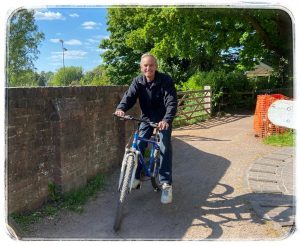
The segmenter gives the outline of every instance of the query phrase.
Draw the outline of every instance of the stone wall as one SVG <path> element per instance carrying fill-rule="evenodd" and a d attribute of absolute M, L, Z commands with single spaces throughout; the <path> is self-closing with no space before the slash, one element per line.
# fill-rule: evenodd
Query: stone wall
<path fill-rule="evenodd" d="M 104 86 L 92 87 L 67 87 L 11 88 L 6 89 L 6 144 L 7 148 L 6 159 L 7 206 L 9 214 L 13 212 L 23 212 L 33 210 L 42 205 L 48 198 L 48 185 L 52 183 L 59 186 L 63 192 L 84 186 L 90 178 L 101 172 L 105 172 L 113 168 L 117 168 L 121 161 L 125 144 L 130 133 L 133 129 L 133 124 L 117 120 L 111 115 L 127 87 L 119 86 Z M 130 113 L 134 115 L 139 115 L 137 106 Z"/>

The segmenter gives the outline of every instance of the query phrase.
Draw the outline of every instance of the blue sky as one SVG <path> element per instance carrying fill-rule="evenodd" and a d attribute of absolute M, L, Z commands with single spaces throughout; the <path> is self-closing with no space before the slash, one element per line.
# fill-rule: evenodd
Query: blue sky
<path fill-rule="evenodd" d="M 98 47 L 100 40 L 109 36 L 109 33 L 106 29 L 106 17 L 107 9 L 99 7 L 75 8 L 57 8 L 35 9 L 35 19 L 39 30 L 45 34 L 45 38 L 41 43 L 39 47 L 40 53 L 39 58 L 35 63 L 38 72 L 45 71 L 45 72 L 50 71 L 54 72 L 63 66 L 62 43 L 58 40 L 63 40 L 64 47 L 68 50 L 64 52 L 64 58 L 65 66 L 81 66 L 85 72 L 93 69 L 102 62 L 100 54 L 104 51 Z"/>

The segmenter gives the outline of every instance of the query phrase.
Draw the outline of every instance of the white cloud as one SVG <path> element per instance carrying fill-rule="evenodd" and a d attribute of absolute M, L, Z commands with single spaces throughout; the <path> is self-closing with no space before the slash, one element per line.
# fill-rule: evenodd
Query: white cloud
<path fill-rule="evenodd" d="M 78 14 L 74 13 L 68 15 L 73 18 L 78 18 L 80 16 Z"/>
<path fill-rule="evenodd" d="M 102 39 L 107 39 L 110 37 L 108 36 L 101 35 L 97 35 L 95 36 L 90 37 L 92 38 L 87 38 L 84 43 L 85 45 L 90 46 L 99 45 Z"/>
<path fill-rule="evenodd" d="M 92 44 L 99 43 L 99 40 L 91 38 L 88 38 L 87 41 L 87 43 Z"/>
<path fill-rule="evenodd" d="M 100 25 L 101 26 L 102 24 L 101 23 L 97 23 L 93 21 L 87 21 L 83 23 L 82 22 L 82 27 L 85 29 L 90 29 L 88 30 L 94 29 L 98 29 Z"/>
<path fill-rule="evenodd" d="M 84 29 L 92 29 L 96 28 L 97 24 L 98 23 L 91 21 L 87 21 L 89 22 L 84 22 L 82 25 Z"/>
<path fill-rule="evenodd" d="M 65 20 L 65 18 L 62 14 L 58 12 L 53 12 L 49 11 L 45 12 L 37 11 L 35 13 L 35 18 L 38 20 Z"/>
<path fill-rule="evenodd" d="M 51 61 L 55 63 L 56 62 L 62 61 L 62 52 L 51 52 L 51 56 L 49 58 Z"/>
<path fill-rule="evenodd" d="M 72 46 L 75 45 L 82 45 L 82 42 L 79 40 L 75 39 L 71 39 L 71 40 L 64 41 L 64 44 Z M 49 40 L 51 41 L 49 42 L 55 43 L 59 43 L 61 39 L 54 38 Z"/>
<path fill-rule="evenodd" d="M 53 61 L 51 62 L 57 62 L 62 60 L 62 52 L 51 52 L 51 56 L 48 58 Z"/>
<path fill-rule="evenodd" d="M 60 39 L 52 38 L 54 39 L 50 39 L 50 42 L 55 43 L 59 43 L 60 41 Z"/>
<path fill-rule="evenodd" d="M 95 38 L 100 40 L 103 39 L 109 39 L 109 35 L 97 35 L 93 37 L 95 37 Z"/>
<path fill-rule="evenodd" d="M 64 52 L 64 59 L 67 60 L 73 60 L 84 59 L 88 53 L 86 51 L 80 50 L 68 50 Z M 48 58 L 53 62 L 57 62 L 62 61 L 62 52 L 51 52 L 51 56 Z"/>
<path fill-rule="evenodd" d="M 80 40 L 74 39 L 73 39 L 63 42 L 67 45 L 72 45 L 70 46 L 75 45 L 82 45 L 82 42 Z"/>
<path fill-rule="evenodd" d="M 69 59 L 73 59 L 71 60 L 77 59 L 81 59 L 85 58 L 85 57 L 88 53 L 86 51 L 80 50 L 69 50 L 65 52 L 66 54 L 66 58 Z"/>
<path fill-rule="evenodd" d="M 105 49 L 99 48 L 96 50 L 101 54 L 109 49 Z"/>

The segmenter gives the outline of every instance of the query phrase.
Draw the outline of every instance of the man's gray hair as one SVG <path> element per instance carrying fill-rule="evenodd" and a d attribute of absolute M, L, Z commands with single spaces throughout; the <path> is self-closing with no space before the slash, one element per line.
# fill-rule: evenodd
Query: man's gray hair
<path fill-rule="evenodd" d="M 157 62 L 157 58 L 153 55 L 150 53 L 146 53 L 141 56 L 141 60 L 145 57 L 151 57 L 154 59 L 156 66 L 158 63 Z"/>

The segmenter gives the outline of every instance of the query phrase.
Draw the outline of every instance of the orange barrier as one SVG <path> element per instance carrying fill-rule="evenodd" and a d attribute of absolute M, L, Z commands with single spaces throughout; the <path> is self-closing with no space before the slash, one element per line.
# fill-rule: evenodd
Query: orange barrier
<path fill-rule="evenodd" d="M 288 100 L 289 98 L 281 94 L 273 94 L 269 95 L 258 95 L 257 98 L 256 107 L 254 117 L 254 125 L 253 125 L 256 137 L 257 136 L 263 138 L 267 136 L 281 133 L 286 132 L 287 128 L 274 125 L 269 120 L 267 114 L 268 114 L 268 110 L 271 104 L 276 101 L 281 99 L 284 100 Z"/>

